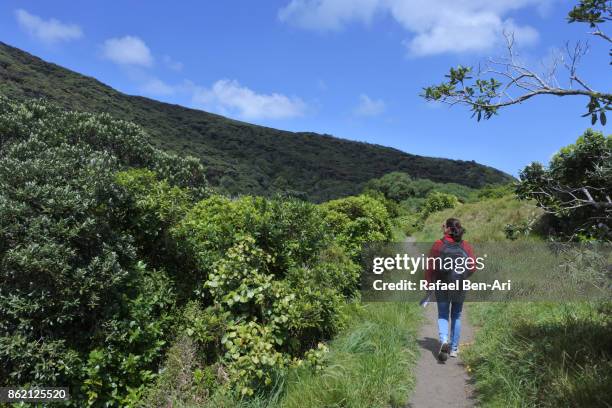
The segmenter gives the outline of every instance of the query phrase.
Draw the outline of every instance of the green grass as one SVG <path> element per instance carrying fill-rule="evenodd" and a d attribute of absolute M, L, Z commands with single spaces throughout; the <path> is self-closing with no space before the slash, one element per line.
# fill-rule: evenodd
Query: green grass
<path fill-rule="evenodd" d="M 219 408 L 328 408 L 339 407 L 362 408 L 376 408 L 401 407 L 405 406 L 415 382 L 411 369 L 416 361 L 417 355 L 416 333 L 421 321 L 421 313 L 418 306 L 401 303 L 370 303 L 362 304 L 354 303 L 347 306 L 348 321 L 346 330 L 330 342 L 326 363 L 322 371 L 317 371 L 304 367 L 292 370 L 285 376 L 279 378 L 276 388 L 271 394 L 244 401 L 240 401 L 227 397 L 218 396 L 209 401 L 208 406 Z"/>
<path fill-rule="evenodd" d="M 425 222 L 423 230 L 414 234 L 417 240 L 423 242 L 434 241 L 442 236 L 441 226 L 448 217 L 459 218 L 466 231 L 464 238 L 471 242 L 507 241 L 504 230 L 506 224 L 515 224 L 523 222 L 532 217 L 536 217 L 542 214 L 541 210 L 535 207 L 533 203 L 525 201 L 519 201 L 510 195 L 501 198 L 460 205 L 458 207 L 431 214 Z"/>
<path fill-rule="evenodd" d="M 483 407 L 608 407 L 612 405 L 612 398 L 610 394 L 612 374 L 612 329 L 609 304 L 582 303 L 516 303 L 472 304 L 469 309 L 469 314 L 474 324 L 480 327 L 473 345 L 467 349 L 463 356 L 475 381 L 479 399 Z"/>
<path fill-rule="evenodd" d="M 314 374 L 310 371 L 298 371 L 290 381 L 287 393 L 280 406 L 294 408 L 337 407 L 371 408 L 380 407 L 399 407 L 405 405 L 415 380 L 410 373 L 417 356 L 416 330 L 420 322 L 420 311 L 416 305 L 409 305 L 402 303 L 372 303 L 361 306 L 352 304 L 351 317 L 347 331 L 332 342 L 328 367 L 320 374 Z"/>

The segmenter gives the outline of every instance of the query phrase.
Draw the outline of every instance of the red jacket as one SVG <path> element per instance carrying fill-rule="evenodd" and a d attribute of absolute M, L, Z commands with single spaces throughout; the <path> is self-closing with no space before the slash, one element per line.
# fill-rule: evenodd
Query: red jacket
<path fill-rule="evenodd" d="M 469 270 L 472 274 L 476 270 L 475 263 L 475 259 L 472 246 L 468 243 L 462 239 L 461 245 L 468 255 L 468 257 L 472 259 L 472 263 L 473 267 Z M 434 269 L 433 262 L 428 262 L 427 268 L 425 273 L 425 277 L 429 283 L 434 282 L 438 279 L 436 270 Z M 439 238 L 433 245 L 430 251 L 429 256 L 431 258 L 436 258 L 441 255 L 441 251 L 443 244 L 443 240 Z M 445 235 L 443 238 L 450 242 L 455 242 L 453 238 L 449 235 Z"/>

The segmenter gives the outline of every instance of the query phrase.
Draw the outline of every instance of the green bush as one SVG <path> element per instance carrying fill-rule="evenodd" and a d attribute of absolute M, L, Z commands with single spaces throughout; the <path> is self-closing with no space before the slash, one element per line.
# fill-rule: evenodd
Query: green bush
<path fill-rule="evenodd" d="M 454 208 L 460 203 L 455 195 L 438 192 L 433 192 L 428 195 L 422 207 L 421 212 L 422 217 L 425 218 L 432 213 L 444 210 L 445 209 Z"/>
<path fill-rule="evenodd" d="M 334 235 L 336 241 L 347 250 L 354 260 L 358 261 L 364 245 L 370 242 L 390 241 L 392 234 L 390 217 L 383 203 L 367 195 L 361 195 L 330 201 L 321 205 L 325 212 L 325 222 Z"/>
<path fill-rule="evenodd" d="M 516 187 L 514 183 L 507 183 L 509 184 L 487 186 L 480 189 L 476 190 L 476 196 L 478 200 L 495 199 L 514 195 Z"/>
<path fill-rule="evenodd" d="M 185 252 L 193 255 L 195 265 L 205 274 L 210 271 L 213 264 L 224 256 L 225 252 L 235 244 L 241 237 L 248 235 L 254 238 L 257 246 L 271 256 L 270 273 L 281 276 L 291 267 L 311 263 L 316 257 L 320 250 L 326 246 L 329 238 L 323 222 L 320 209 L 315 205 L 297 200 L 265 199 L 267 198 L 246 196 L 235 200 L 220 196 L 212 196 L 200 202 L 188 212 L 185 218 L 174 230 L 174 239 L 182 243 Z"/>
<path fill-rule="evenodd" d="M 162 271 L 147 271 L 141 263 L 139 269 L 139 276 L 123 296 L 120 311 L 109 320 L 103 322 L 94 338 L 99 345 L 90 351 L 82 367 L 82 383 L 80 390 L 86 397 L 90 404 L 96 405 L 103 400 L 109 405 L 130 406 L 140 400 L 146 387 L 154 378 L 171 334 L 174 321 L 173 309 L 175 296 L 169 279 Z M 130 299 L 129 292 L 134 292 L 135 296 Z"/>
<path fill-rule="evenodd" d="M 161 269 L 147 268 L 140 260 L 131 217 L 132 207 L 130 193 L 116 182 L 116 172 L 136 165 L 157 171 L 171 185 L 193 187 L 193 196 L 203 195 L 205 184 L 202 166 L 195 159 L 182 159 L 159 151 L 147 143 L 145 135 L 137 126 L 102 115 L 68 112 L 42 102 L 15 104 L 0 97 L 0 385 L 71 386 L 74 404 L 81 407 L 83 397 L 93 405 L 119 406 L 138 397 L 143 385 L 151 380 L 162 357 L 168 335 L 175 296 L 172 282 Z"/>

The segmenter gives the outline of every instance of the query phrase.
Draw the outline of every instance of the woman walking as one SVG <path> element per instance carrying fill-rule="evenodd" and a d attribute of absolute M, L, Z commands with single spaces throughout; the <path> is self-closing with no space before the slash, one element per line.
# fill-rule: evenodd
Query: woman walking
<path fill-rule="evenodd" d="M 461 323 L 461 314 L 466 293 L 460 288 L 462 280 L 475 271 L 473 249 L 463 238 L 464 230 L 459 220 L 455 218 L 449 218 L 442 226 L 444 237 L 435 242 L 430 251 L 430 259 L 437 259 L 441 261 L 429 263 L 426 273 L 426 278 L 429 283 L 440 281 L 446 283 L 456 283 L 460 289 L 452 290 L 436 290 L 435 294 L 438 308 L 438 323 L 440 347 L 437 358 L 441 361 L 446 361 L 448 357 L 457 357 L 460 337 Z M 450 338 L 449 335 L 449 316 L 450 318 Z M 466 262 L 467 258 L 471 258 L 471 262 Z M 463 264 L 464 268 L 456 267 Z M 472 268 L 465 268 L 466 264 Z M 449 263 L 448 259 L 454 260 Z M 447 265 L 456 265 L 450 267 Z"/>

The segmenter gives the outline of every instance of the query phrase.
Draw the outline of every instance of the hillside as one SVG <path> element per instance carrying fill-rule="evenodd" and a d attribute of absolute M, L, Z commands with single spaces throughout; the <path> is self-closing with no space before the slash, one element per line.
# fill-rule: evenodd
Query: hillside
<path fill-rule="evenodd" d="M 304 192 L 315 202 L 357 193 L 366 181 L 393 171 L 403 171 L 416 178 L 427 178 L 440 182 L 455 182 L 473 187 L 509 181 L 510 176 L 493 168 L 472 162 L 426 157 L 408 154 L 392 148 L 340 139 L 327 135 L 288 132 L 245 123 L 202 111 L 165 103 L 142 97 L 123 94 L 96 80 L 42 60 L 28 53 L 0 42 L 0 93 L 17 100 L 38 97 L 46 98 L 67 108 L 97 113 L 106 112 L 116 117 L 138 123 L 149 133 L 153 144 L 166 150 L 193 155 L 202 159 L 211 184 L 220 185 L 233 194 L 241 193 L 264 194 L 281 190 L 292 190 Z"/>

